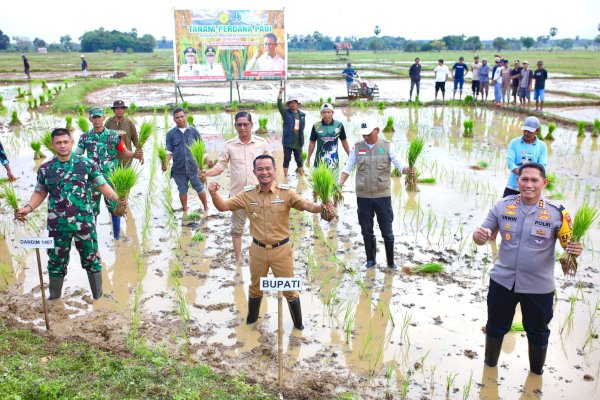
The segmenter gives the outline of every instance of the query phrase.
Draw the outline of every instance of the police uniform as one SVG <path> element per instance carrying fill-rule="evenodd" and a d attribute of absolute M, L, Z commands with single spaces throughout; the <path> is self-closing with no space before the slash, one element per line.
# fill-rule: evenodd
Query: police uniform
<path fill-rule="evenodd" d="M 486 363 L 494 367 L 498 358 L 503 336 L 510 330 L 517 302 L 521 304 L 523 323 L 528 338 L 531 370 L 541 375 L 550 332 L 548 325 L 553 316 L 552 306 L 554 289 L 555 246 L 556 240 L 562 234 L 561 245 L 565 246 L 570 238 L 570 218 L 564 208 L 553 204 L 543 197 L 535 205 L 525 205 L 521 200 L 521 195 L 512 195 L 504 198 L 492 207 L 482 227 L 489 229 L 493 232 L 499 230 L 502 239 L 497 260 L 490 274 L 490 286 L 487 299 L 488 317 L 486 328 Z"/>
<path fill-rule="evenodd" d="M 73 239 L 80 255 L 82 267 L 87 271 L 90 276 L 93 292 L 102 268 L 97 258 L 96 253 L 98 248 L 92 197 L 95 188 L 106 183 L 97 165 L 89 159 L 72 153 L 70 160 L 62 163 L 56 156 L 40 166 L 37 175 L 36 191 L 48 194 L 48 208 L 47 227 L 49 231 L 49 236 L 54 238 L 55 244 L 54 249 L 48 249 L 48 270 L 50 278 L 50 299 L 60 297 L 63 279 L 67 272 L 67 268 L 71 246 Z"/>
<path fill-rule="evenodd" d="M 231 210 L 245 209 L 250 221 L 250 232 L 253 238 L 253 242 L 249 250 L 251 281 L 249 288 L 249 311 L 247 323 L 252 323 L 256 321 L 262 297 L 262 292 L 259 287 L 260 277 L 266 277 L 270 267 L 275 277 L 294 277 L 294 267 L 291 242 L 290 244 L 289 212 L 291 208 L 304 210 L 305 200 L 287 185 L 273 183 L 268 192 L 262 192 L 259 185 L 250 185 L 245 187 L 242 192 L 225 201 Z M 297 328 L 302 329 L 299 294 L 295 291 L 287 291 L 282 294 L 287 298 L 294 324 Z"/>

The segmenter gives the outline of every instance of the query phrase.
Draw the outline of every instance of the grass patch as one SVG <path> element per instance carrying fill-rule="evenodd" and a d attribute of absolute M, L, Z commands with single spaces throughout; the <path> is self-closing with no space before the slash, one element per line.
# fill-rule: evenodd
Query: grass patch
<path fill-rule="evenodd" d="M 117 355 L 97 349 L 85 343 L 71 341 L 60 343 L 39 337 L 29 330 L 8 328 L 0 321 L 0 363 L 3 372 L 0 381 L 0 399 L 116 399 L 120 398 L 153 399 L 273 399 L 277 397 L 266 392 L 260 386 L 247 383 L 243 376 L 222 377 L 213 372 L 210 367 L 203 364 L 190 364 L 177 360 L 158 350 L 144 349 L 135 354 Z"/>

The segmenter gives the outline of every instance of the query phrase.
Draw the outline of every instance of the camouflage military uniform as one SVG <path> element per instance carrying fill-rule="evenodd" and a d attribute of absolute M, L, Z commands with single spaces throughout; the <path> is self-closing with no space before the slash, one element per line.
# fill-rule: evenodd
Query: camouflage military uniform
<path fill-rule="evenodd" d="M 49 231 L 49 236 L 55 239 L 55 249 L 48 249 L 49 262 L 48 269 L 50 277 L 60 278 L 66 276 L 72 239 L 76 240 L 75 245 L 80 255 L 82 267 L 89 272 L 96 272 L 101 270 L 101 266 L 95 254 L 98 248 L 92 199 L 93 193 L 97 192 L 96 187 L 107 183 L 97 165 L 89 159 L 72 153 L 70 160 L 66 162 L 61 162 L 55 157 L 40 166 L 37 177 L 36 191 L 48 193 L 48 214 L 47 227 Z"/>
<path fill-rule="evenodd" d="M 113 130 L 105 128 L 102 132 L 98 133 L 93 129 L 81 136 L 78 143 L 75 153 L 81 156 L 87 150 L 87 156 L 99 166 L 103 175 L 105 180 L 110 184 L 108 177 L 118 164 L 117 155 L 117 146 L 121 140 L 117 133 Z M 94 189 L 92 193 L 94 215 L 97 216 L 100 211 L 100 201 L 101 193 Z M 105 203 L 110 213 L 112 214 L 118 202 L 111 201 L 105 199 Z"/>
<path fill-rule="evenodd" d="M 1 141 L 0 144 L 0 165 L 4 166 L 5 165 L 9 163 L 8 159 L 6 155 L 3 147 Z"/>

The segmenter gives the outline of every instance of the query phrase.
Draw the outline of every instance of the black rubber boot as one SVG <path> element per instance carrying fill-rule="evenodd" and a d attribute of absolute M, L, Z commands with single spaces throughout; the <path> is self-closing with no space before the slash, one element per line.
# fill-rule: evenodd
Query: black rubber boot
<path fill-rule="evenodd" d="M 491 367 L 495 367 L 497 365 L 502 346 L 503 338 L 493 338 L 486 335 L 485 354 L 485 358 L 484 362 L 487 366 Z"/>
<path fill-rule="evenodd" d="M 303 330 L 304 328 L 302 321 L 302 315 L 300 298 L 299 297 L 294 300 L 295 301 L 289 302 L 288 301 L 288 305 L 290 312 L 295 328 L 300 329 L 298 330 Z"/>
<path fill-rule="evenodd" d="M 50 277 L 49 280 L 49 295 L 47 299 L 47 300 L 51 300 L 60 299 L 62 294 L 62 288 L 64 280 L 64 278 L 60 278 Z"/>
<path fill-rule="evenodd" d="M 547 345 L 545 346 L 536 345 L 529 343 L 529 355 L 530 371 L 537 375 L 543 375 L 543 367 L 545 362 L 547 350 Z"/>
<path fill-rule="evenodd" d="M 92 297 L 95 299 L 99 299 L 101 298 L 103 293 L 102 290 L 102 275 L 100 271 L 96 272 L 89 272 L 87 273 L 91 291 L 92 293 Z"/>
<path fill-rule="evenodd" d="M 394 245 L 393 241 L 392 243 L 385 242 L 385 247 L 387 262 L 387 266 L 391 269 L 395 269 L 397 268 L 394 261 Z"/>
<path fill-rule="evenodd" d="M 248 306 L 248 313 L 246 323 L 249 324 L 255 323 L 258 319 L 259 311 L 262 299 L 262 296 L 260 297 L 253 298 L 249 297 Z"/>
<path fill-rule="evenodd" d="M 376 241 L 372 240 L 374 241 L 365 241 L 365 250 L 367 261 L 364 266 L 368 269 L 373 268 L 376 264 Z"/>

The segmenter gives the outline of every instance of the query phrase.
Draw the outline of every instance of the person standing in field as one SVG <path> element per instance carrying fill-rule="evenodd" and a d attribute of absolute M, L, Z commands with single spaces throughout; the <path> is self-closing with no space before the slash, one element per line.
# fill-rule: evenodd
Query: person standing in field
<path fill-rule="evenodd" d="M 513 104 L 516 105 L 517 103 L 517 98 L 519 89 L 520 77 L 522 69 L 519 60 L 515 60 L 514 63 L 514 67 L 511 71 L 512 88 Z"/>
<path fill-rule="evenodd" d="M 55 157 L 41 165 L 37 173 L 37 181 L 34 192 L 25 207 L 15 211 L 15 218 L 22 220 L 48 198 L 47 228 L 50 237 L 54 238 L 55 247 L 47 250 L 48 256 L 49 294 L 48 301 L 61 298 L 64 279 L 67 273 L 71 246 L 74 241 L 80 256 L 82 268 L 86 270 L 93 298 L 98 300 L 102 295 L 102 267 L 97 256 L 98 246 L 96 228 L 96 215 L 94 211 L 94 193 L 100 193 L 109 201 L 115 203 L 119 200 L 117 195 L 107 182 L 98 164 L 92 160 L 72 152 L 73 142 L 68 129 L 58 128 L 51 131 L 52 146 L 56 153 Z M 126 206 L 128 201 L 124 200 L 120 203 Z"/>
<path fill-rule="evenodd" d="M 421 69 L 420 58 L 417 57 L 414 64 L 410 66 L 409 72 L 409 76 L 411 80 L 411 83 L 409 97 L 409 101 L 413 100 L 412 99 L 413 88 L 416 86 L 416 99 L 418 99 L 420 92 Z"/>
<path fill-rule="evenodd" d="M 533 73 L 533 79 L 535 80 L 534 91 L 534 99 L 536 102 L 536 111 L 541 113 L 543 108 L 544 102 L 545 82 L 548 77 L 547 71 L 543 67 L 543 61 L 537 61 L 537 69 Z"/>
<path fill-rule="evenodd" d="M 358 218 L 364 243 L 366 255 L 366 268 L 373 268 L 376 264 L 376 254 L 377 244 L 373 229 L 375 214 L 384 240 L 387 264 L 390 269 L 396 269 L 394 257 L 393 211 L 391 201 L 391 181 L 390 176 L 392 163 L 400 171 L 405 174 L 412 171 L 407 167 L 403 167 L 394 147 L 390 142 L 377 138 L 380 129 L 375 120 L 365 119 L 360 122 L 360 130 L 363 140 L 356 143 L 339 179 L 339 185 L 342 187 L 357 165 L 356 180 L 355 186 L 357 198 Z"/>
<path fill-rule="evenodd" d="M 477 100 L 480 92 L 480 83 L 479 70 L 481 66 L 480 62 L 479 61 L 479 56 L 474 56 L 474 61 L 472 64 L 472 68 L 471 68 L 473 76 L 472 77 L 472 91 L 473 97 L 475 101 Z"/>
<path fill-rule="evenodd" d="M 531 163 L 520 166 L 518 172 L 518 183 L 521 194 L 506 197 L 497 202 L 490 210 L 483 224 L 474 230 L 473 239 L 479 247 L 492 238 L 492 232 L 499 230 L 501 235 L 501 242 L 496 262 L 490 273 L 490 280 L 487 301 L 487 315 L 484 364 L 492 368 L 497 366 L 504 336 L 509 332 L 515 312 L 516 305 L 520 303 L 523 324 L 527 337 L 530 372 L 537 375 L 542 375 L 546 357 L 550 332 L 548 326 L 553 316 L 553 311 L 555 288 L 554 278 L 555 256 L 555 244 L 560 230 L 561 247 L 577 258 L 583 252 L 583 245 L 565 240 L 571 236 L 570 216 L 564 217 L 565 212 L 562 206 L 555 205 L 543 196 L 543 191 L 547 184 L 545 169 L 541 164 Z"/>
<path fill-rule="evenodd" d="M 125 104 L 123 100 L 115 100 L 111 108 L 114 112 L 114 116 L 108 119 L 105 123 L 106 128 L 116 131 L 120 136 L 126 146 L 127 150 L 132 151 L 132 142 L 137 150 L 138 142 L 138 133 L 134 122 L 130 119 L 125 117 L 125 110 L 128 108 Z M 126 159 L 121 153 L 117 153 L 117 158 L 121 166 L 129 166 L 131 163 L 131 159 Z"/>
<path fill-rule="evenodd" d="M 468 68 L 467 64 L 464 63 L 464 57 L 460 56 L 458 62 L 453 65 L 452 70 L 452 74 L 454 82 L 453 99 L 454 100 L 457 88 L 460 88 L 459 99 L 462 99 L 462 94 L 464 82 L 464 79 L 469 69 Z"/>
<path fill-rule="evenodd" d="M 203 211 L 208 212 L 207 198 L 204 185 L 199 176 L 198 166 L 193 157 L 188 147 L 196 140 L 202 140 L 200 134 L 195 128 L 188 125 L 184 109 L 179 107 L 174 109 L 173 116 L 176 126 L 167 132 L 166 140 L 167 162 L 162 166 L 163 171 L 167 171 L 167 166 L 173 159 L 173 164 L 171 168 L 171 178 L 174 179 L 178 189 L 180 202 L 184 213 L 188 212 L 188 189 L 190 185 L 197 192 L 203 206 Z"/>
<path fill-rule="evenodd" d="M 519 96 L 521 108 L 525 106 L 530 107 L 531 103 L 530 95 L 532 86 L 533 78 L 533 72 L 529 68 L 529 64 L 527 60 L 523 60 L 523 69 L 521 70 L 519 92 Z M 527 100 L 527 103 L 524 101 Z"/>
<path fill-rule="evenodd" d="M 81 60 L 81 70 L 83 75 L 86 80 L 88 79 L 88 64 L 86 60 L 84 55 L 83 54 L 80 56 Z"/>
<path fill-rule="evenodd" d="M 438 59 L 438 65 L 434 68 L 435 82 L 435 100 L 437 100 L 438 93 L 441 89 L 442 95 L 442 101 L 446 100 L 445 99 L 445 86 L 447 78 L 450 76 L 450 72 L 448 68 L 444 63 L 444 59 Z"/>
<path fill-rule="evenodd" d="M 497 67 L 499 68 L 495 68 L 492 77 L 492 81 L 494 85 L 494 106 L 499 106 L 501 105 L 502 97 L 502 67 Z"/>
<path fill-rule="evenodd" d="M 310 160 L 316 146 L 317 147 L 313 165 L 316 167 L 319 163 L 324 162 L 334 171 L 338 171 L 339 165 L 338 139 L 340 141 L 344 149 L 349 156 L 350 150 L 344 126 L 341 122 L 333 119 L 334 110 L 332 105 L 328 103 L 324 103 L 321 107 L 321 112 L 322 120 L 314 124 L 312 128 L 308 150 L 306 164 L 310 168 Z"/>
<path fill-rule="evenodd" d="M 512 87 L 512 79 L 511 75 L 512 73 L 509 64 L 508 60 L 505 59 L 501 61 L 503 65 L 501 70 L 502 80 L 502 103 L 506 105 L 510 105 L 510 99 Z"/>
<path fill-rule="evenodd" d="M 347 91 L 349 92 L 354 81 L 354 78 L 357 74 L 356 70 L 353 68 L 351 63 L 347 63 L 347 65 L 345 69 L 340 73 L 344 76 L 346 83 L 347 87 Z"/>
<path fill-rule="evenodd" d="M 487 58 L 483 58 L 481 66 L 479 69 L 479 77 L 480 85 L 481 101 L 487 101 L 489 90 L 489 79 L 490 69 Z"/>
<path fill-rule="evenodd" d="M 300 103 L 296 97 L 289 96 L 286 103 L 287 109 L 283 104 L 282 96 L 285 90 L 283 85 L 279 91 L 277 102 L 278 109 L 282 117 L 283 123 L 283 130 L 282 141 L 284 154 L 283 169 L 285 179 L 287 180 L 290 161 L 293 153 L 297 167 L 296 171 L 299 175 L 304 173 L 302 157 L 302 150 L 304 143 L 305 113 L 298 110 Z"/>
<path fill-rule="evenodd" d="M 24 72 L 27 77 L 28 81 L 29 80 L 31 79 L 30 72 L 30 65 L 26 56 L 25 53 L 22 53 L 22 57 L 24 68 Z"/>
<path fill-rule="evenodd" d="M 237 195 L 247 186 L 254 186 L 259 183 L 254 172 L 253 161 L 258 156 L 271 154 L 268 142 L 264 139 L 252 134 L 253 124 L 251 114 L 242 110 L 236 114 L 234 126 L 239 136 L 227 141 L 215 165 L 200 176 L 203 181 L 207 177 L 213 177 L 219 175 L 230 165 L 230 197 Z M 231 233 L 235 258 L 238 265 L 242 263 L 242 237 L 248 216 L 245 209 L 232 210 L 231 221 Z"/>
<path fill-rule="evenodd" d="M 215 182 L 210 182 L 209 189 L 215 207 L 220 211 L 233 211 L 244 209 L 250 217 L 250 231 L 253 238 L 253 242 L 250 248 L 250 279 L 247 324 L 251 324 L 257 321 L 263 294 L 259 287 L 260 278 L 267 276 L 270 268 L 275 277 L 294 277 L 294 261 L 290 239 L 289 214 L 291 208 L 316 214 L 324 210 L 333 211 L 333 204 L 318 204 L 305 200 L 292 189 L 289 185 L 276 183 L 276 170 L 275 161 L 272 156 L 264 154 L 257 157 L 253 162 L 253 168 L 258 184 L 245 187 L 242 192 L 227 200 L 221 198 L 218 192 L 220 185 Z M 299 295 L 297 291 L 286 291 L 282 293 L 286 297 L 295 328 L 303 330 L 301 306 Z"/>

